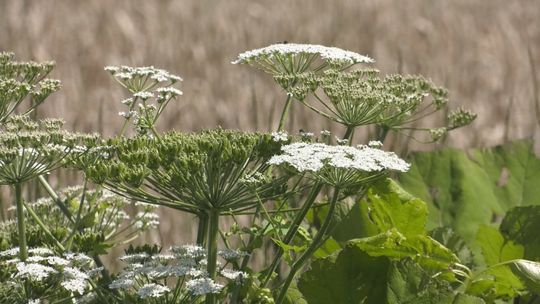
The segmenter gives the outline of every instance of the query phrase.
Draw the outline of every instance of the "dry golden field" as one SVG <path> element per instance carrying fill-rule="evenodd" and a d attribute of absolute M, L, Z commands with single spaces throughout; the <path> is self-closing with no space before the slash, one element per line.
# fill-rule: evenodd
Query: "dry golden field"
<path fill-rule="evenodd" d="M 268 130 L 272 120 L 275 124 L 283 95 L 269 76 L 248 67 L 229 64 L 239 52 L 282 41 L 320 44 L 340 47 L 371 56 L 376 60 L 375 66 L 385 73 L 421 74 L 448 88 L 455 107 L 462 105 L 480 114 L 473 125 L 453 133 L 446 143 L 459 147 L 496 145 L 510 139 L 540 137 L 538 99 L 540 82 L 535 74 L 540 72 L 540 0 L 413 0 L 366 0 L 334 1 L 312 0 L 257 1 L 193 0 L 178 1 L 118 0 L 85 1 L 81 0 L 0 0 L 0 50 L 14 51 L 19 59 L 55 60 L 58 65 L 52 76 L 63 81 L 63 89 L 51 97 L 39 111 L 40 116 L 64 117 L 69 129 L 101 132 L 105 135 L 112 135 L 119 130 L 122 122 L 117 114 L 126 95 L 102 68 L 106 65 L 152 65 L 169 70 L 185 78 L 181 86 L 184 94 L 175 105 L 171 105 L 162 122 L 161 129 L 194 130 L 215 127 Z M 190 236 L 178 232 L 191 225 L 190 219 L 168 216 L 163 219 L 160 233 L 149 237 L 165 239 L 165 244 L 189 240 Z M 292 131 L 303 129 L 317 132 L 334 126 L 324 125 L 304 108 L 295 107 Z M 429 148 L 415 143 L 414 148 L 424 149 Z"/>

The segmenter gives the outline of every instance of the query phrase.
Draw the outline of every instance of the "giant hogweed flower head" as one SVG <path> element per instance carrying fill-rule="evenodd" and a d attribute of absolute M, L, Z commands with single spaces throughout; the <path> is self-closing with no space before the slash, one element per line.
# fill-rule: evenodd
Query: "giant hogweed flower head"
<path fill-rule="evenodd" d="M 242 279 L 249 277 L 246 273 L 219 265 L 219 278 L 211 279 L 205 269 L 207 253 L 205 249 L 197 245 L 188 245 L 172 246 L 169 253 L 159 253 L 161 249 L 140 247 L 129 249 L 126 255 L 119 259 L 127 265 L 115 280 L 109 286 L 127 299 L 133 294 L 139 299 L 152 298 L 158 298 L 164 303 L 176 303 L 170 301 L 175 299 L 175 293 L 195 301 L 208 294 L 218 294 L 225 286 L 222 282 L 234 284 L 242 283 Z M 235 259 L 230 257 L 224 260 L 230 262 Z"/>
<path fill-rule="evenodd" d="M 374 63 L 373 59 L 360 54 L 335 47 L 328 47 L 320 45 L 288 43 L 280 43 L 249 51 L 239 54 L 237 59 L 231 63 L 236 64 L 248 64 L 264 71 L 274 76 L 277 83 L 285 89 L 291 88 L 295 84 L 297 75 L 306 72 L 319 72 L 328 68 L 345 69 L 353 65 L 360 63 Z"/>
<path fill-rule="evenodd" d="M 184 93 L 178 89 L 173 87 L 177 82 L 182 81 L 182 78 L 164 70 L 151 67 L 108 66 L 104 69 L 110 72 L 113 78 L 133 95 L 121 102 L 128 107 L 127 111 L 118 112 L 120 116 L 126 119 L 126 123 L 132 119 L 136 130 L 138 134 L 147 134 L 149 130 L 153 130 L 155 124 L 169 102 L 175 99 Z"/>
<path fill-rule="evenodd" d="M 52 71 L 55 62 L 24 62 L 14 61 L 14 53 L 0 52 L 0 123 L 4 122 L 29 95 L 30 97 L 30 106 L 25 110 L 19 112 L 23 114 L 28 113 L 41 104 L 50 95 L 60 89 L 60 82 L 56 80 L 44 78 Z"/>
<path fill-rule="evenodd" d="M 18 184 L 38 176 L 49 172 L 62 165 L 62 161 L 72 153 L 83 153 L 88 149 L 88 145 L 96 142 L 97 135 L 74 134 L 60 129 L 63 124 L 62 120 L 48 119 L 37 122 L 33 122 L 25 116 L 14 116 L 9 118 L 5 126 L 5 131 L 0 132 L 0 184 Z"/>
<path fill-rule="evenodd" d="M 303 173 L 308 177 L 332 186 L 342 188 L 367 185 L 367 183 L 383 176 L 391 171 L 406 172 L 409 168 L 409 164 L 402 160 L 394 152 L 388 152 L 369 146 L 361 146 L 353 147 L 344 145 L 340 146 L 333 146 L 320 143 L 309 143 L 297 142 L 282 147 L 282 153 L 274 156 L 268 161 L 268 164 L 282 166 L 296 172 Z"/>
<path fill-rule="evenodd" d="M 53 251 L 47 248 L 30 248 L 28 251 L 30 255 L 24 263 L 18 259 L 19 248 L 17 247 L 0 252 L 0 265 L 5 272 L 11 274 L 10 282 L 15 289 L 31 288 L 39 286 L 42 282 L 46 282 L 48 289 L 54 290 L 55 294 L 49 295 L 63 297 L 75 295 L 83 295 L 90 287 L 90 281 L 92 277 L 99 273 L 100 269 L 95 267 L 93 259 L 81 253 L 66 253 L 60 256 L 55 255 Z M 14 290 L 15 295 L 19 291 L 20 290 Z"/>
<path fill-rule="evenodd" d="M 106 159 L 88 168 L 87 173 L 94 181 L 103 183 L 113 191 L 133 199 L 148 203 L 162 205 L 197 214 L 205 213 L 211 211 L 225 212 L 248 209 L 284 191 L 286 177 L 275 178 L 270 176 L 266 178 L 257 178 L 266 182 L 252 184 L 244 182 L 254 176 L 264 175 L 268 174 L 266 161 L 279 150 L 283 142 L 274 141 L 271 135 L 218 129 L 195 134 L 173 132 L 162 135 L 159 139 L 143 137 L 117 139 L 110 143 L 115 147 L 110 159 Z"/>

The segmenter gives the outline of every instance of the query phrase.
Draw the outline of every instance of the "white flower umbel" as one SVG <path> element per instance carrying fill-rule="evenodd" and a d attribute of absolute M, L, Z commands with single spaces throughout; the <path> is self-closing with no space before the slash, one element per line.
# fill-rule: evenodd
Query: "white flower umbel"
<path fill-rule="evenodd" d="M 331 185 L 338 186 L 351 186 L 369 180 L 373 177 L 378 176 L 388 171 L 393 171 L 406 172 L 409 168 L 409 164 L 400 158 L 393 152 L 388 152 L 368 146 L 359 146 L 355 147 L 347 146 L 333 146 L 320 143 L 309 143 L 297 142 L 282 147 L 282 154 L 273 156 L 267 163 L 271 165 L 282 165 L 290 167 L 299 172 L 311 174 L 314 178 Z"/>
<path fill-rule="evenodd" d="M 139 289 L 137 293 L 139 297 L 143 299 L 148 298 L 158 298 L 164 295 L 170 291 L 171 290 L 167 287 L 162 285 L 151 283 L 150 284 L 146 284 L 142 287 Z"/>
<path fill-rule="evenodd" d="M 240 281 L 243 279 L 248 277 L 248 274 L 244 272 L 230 269 L 222 269 L 220 272 L 222 276 L 230 280 L 235 281 Z"/>
<path fill-rule="evenodd" d="M 215 294 L 219 293 L 224 286 L 215 282 L 209 278 L 199 278 L 188 281 L 186 284 L 186 287 L 191 294 L 200 296 L 201 295 L 211 294 Z"/>
<path fill-rule="evenodd" d="M 284 131 L 280 131 L 278 132 L 272 132 L 271 134 L 273 141 L 278 142 L 287 142 L 289 138 L 288 133 Z"/>
<path fill-rule="evenodd" d="M 57 272 L 54 268 L 35 263 L 29 263 L 21 262 L 16 264 L 17 273 L 14 277 L 21 278 L 25 278 L 37 281 L 41 281 L 44 279 Z"/>
<path fill-rule="evenodd" d="M 351 51 L 344 50 L 336 47 L 328 47 L 320 45 L 288 43 L 284 43 L 280 44 L 275 44 L 265 47 L 249 51 L 239 54 L 237 59 L 231 63 L 233 64 L 246 63 L 264 58 L 270 58 L 281 55 L 296 55 L 301 54 L 318 55 L 325 60 L 346 62 L 351 64 L 358 63 L 371 63 L 375 61 L 371 58 Z"/>

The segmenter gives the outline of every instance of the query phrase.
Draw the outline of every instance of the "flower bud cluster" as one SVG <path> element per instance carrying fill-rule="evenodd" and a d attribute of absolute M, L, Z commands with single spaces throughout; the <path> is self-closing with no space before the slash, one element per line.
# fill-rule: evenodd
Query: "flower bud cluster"
<path fill-rule="evenodd" d="M 52 70 L 54 66 L 54 62 L 19 62 L 13 60 L 14 54 L 12 53 L 0 52 L 0 123 L 5 121 L 29 94 L 31 97 L 31 104 L 29 108 L 21 112 L 25 114 L 28 113 L 43 102 L 49 96 L 60 89 L 60 81 L 51 79 L 44 79 Z"/>
<path fill-rule="evenodd" d="M 46 119 L 35 123 L 25 116 L 12 116 L 7 120 L 4 131 L 0 133 L 0 184 L 13 184 L 20 183 L 49 172 L 54 169 L 62 165 L 63 160 L 72 154 L 78 154 L 83 153 L 97 143 L 97 136 L 75 133 L 71 133 L 60 129 L 63 123 L 59 120 Z"/>
<path fill-rule="evenodd" d="M 256 177 L 261 180 L 260 176 L 254 173 L 267 174 L 265 161 L 280 150 L 282 143 L 274 140 L 271 135 L 218 129 L 194 134 L 173 132 L 164 134 L 158 139 L 142 137 L 128 139 L 122 138 L 110 142 L 114 149 L 110 159 L 105 159 L 87 168 L 87 174 L 93 181 L 104 183 L 115 191 L 133 199 L 149 203 L 166 205 L 197 214 L 210 209 L 233 210 L 249 208 L 257 204 L 258 198 L 264 200 L 284 191 L 284 178 L 277 179 L 272 177 L 264 178 L 267 182 L 254 186 L 244 182 Z M 153 192 L 145 191 L 146 187 Z"/>

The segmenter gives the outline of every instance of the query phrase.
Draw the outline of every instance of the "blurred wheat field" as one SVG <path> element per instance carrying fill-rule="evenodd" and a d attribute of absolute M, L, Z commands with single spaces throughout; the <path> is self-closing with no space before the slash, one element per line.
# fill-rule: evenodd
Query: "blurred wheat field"
<path fill-rule="evenodd" d="M 107 65 L 152 65 L 166 69 L 185 78 L 180 88 L 185 92 L 175 105 L 170 105 L 160 129 L 197 130 L 219 126 L 249 130 L 268 130 L 274 128 L 284 95 L 269 76 L 248 67 L 229 64 L 239 52 L 282 41 L 320 44 L 348 49 L 375 58 L 375 67 L 386 73 L 421 74 L 448 88 L 454 107 L 464 106 L 478 113 L 479 117 L 473 125 L 450 134 L 447 143 L 459 147 L 496 145 L 510 139 L 540 137 L 538 103 L 538 78 L 536 74 L 540 69 L 540 0 L 507 1 L 503 0 L 405 1 L 400 0 L 332 1 L 315 0 L 255 1 L 196 0 L 174 1 L 170 0 L 150 1 L 136 0 L 96 1 L 52 0 L 46 1 L 0 0 L 0 50 L 15 52 L 18 59 L 55 60 L 58 65 L 52 76 L 63 81 L 63 89 L 51 97 L 39 110 L 39 116 L 64 117 L 70 130 L 97 131 L 109 137 L 119 131 L 122 121 L 116 114 L 123 109 L 119 101 L 127 96 L 102 68 Z M 191 235 L 179 232 L 197 228 L 191 218 L 163 215 L 160 233 L 148 236 L 150 241 L 160 238 L 167 244 L 192 240 Z M 290 131 L 301 129 L 316 132 L 337 127 L 324 123 L 303 107 L 294 107 Z M 432 147 L 413 143 L 414 149 L 424 149 Z"/>

